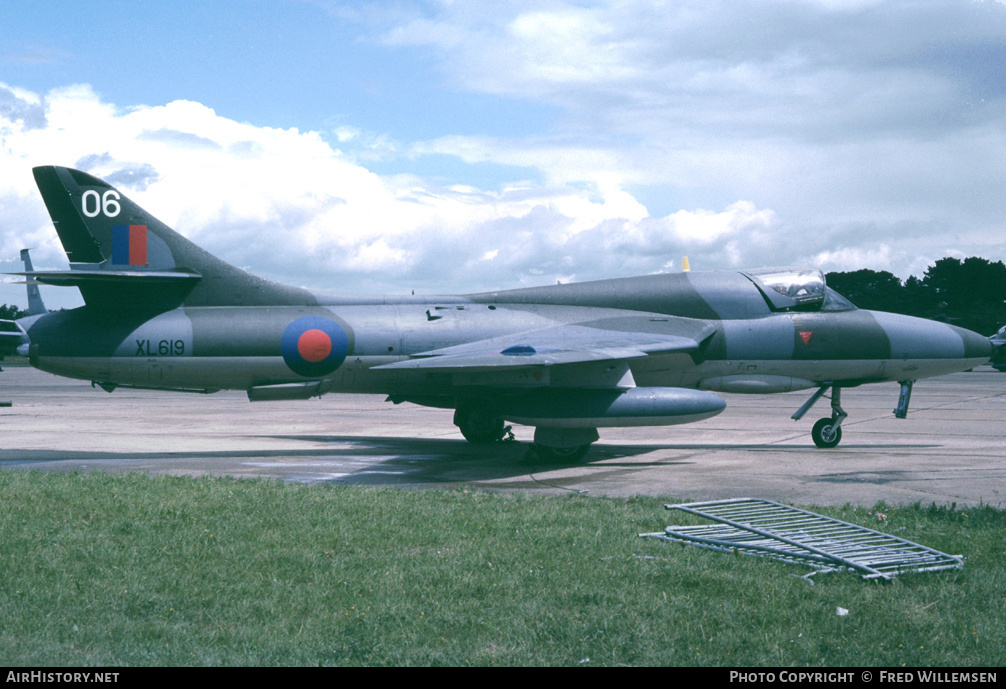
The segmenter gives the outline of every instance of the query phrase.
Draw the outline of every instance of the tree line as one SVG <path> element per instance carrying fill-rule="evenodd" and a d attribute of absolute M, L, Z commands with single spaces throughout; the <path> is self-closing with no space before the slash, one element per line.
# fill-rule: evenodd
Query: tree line
<path fill-rule="evenodd" d="M 947 257 L 937 261 L 926 270 L 922 278 L 912 276 L 903 282 L 890 272 L 865 269 L 849 272 L 832 272 L 826 274 L 827 284 L 847 298 L 860 308 L 898 313 L 947 322 L 990 336 L 1006 322 L 1006 265 L 1001 261 L 994 262 L 978 257 L 960 259 Z"/>
<path fill-rule="evenodd" d="M 3 304 L 5 305 L 0 305 L 0 320 L 15 320 L 27 316 L 28 312 L 14 305 Z"/>

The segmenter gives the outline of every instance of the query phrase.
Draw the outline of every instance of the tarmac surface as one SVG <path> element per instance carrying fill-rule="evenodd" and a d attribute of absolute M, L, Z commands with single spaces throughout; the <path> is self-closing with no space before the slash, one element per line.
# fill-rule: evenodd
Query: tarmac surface
<path fill-rule="evenodd" d="M 208 395 L 120 389 L 110 394 L 85 382 L 59 378 L 24 366 L 5 366 L 0 376 L 0 401 L 13 403 L 0 409 L 0 468 L 11 470 L 139 472 L 154 474 L 260 477 L 299 482 L 526 491 L 555 494 L 569 491 L 612 496 L 648 495 L 687 500 L 753 497 L 800 505 L 903 505 L 911 503 L 1006 506 L 1006 375 L 989 368 L 916 382 L 908 420 L 893 418 L 899 390 L 895 383 L 843 390 L 844 440 L 835 450 L 815 449 L 809 433 L 815 419 L 830 414 L 827 400 L 822 400 L 798 423 L 789 418 L 814 391 L 760 396 L 724 395 L 728 409 L 718 416 L 693 425 L 600 430 L 601 437 L 584 460 L 574 464 L 541 463 L 525 457 L 534 429 L 514 426 L 517 442 L 470 446 L 452 424 L 452 411 L 387 403 L 382 396 L 329 395 L 315 400 L 251 403 L 241 391 Z"/>

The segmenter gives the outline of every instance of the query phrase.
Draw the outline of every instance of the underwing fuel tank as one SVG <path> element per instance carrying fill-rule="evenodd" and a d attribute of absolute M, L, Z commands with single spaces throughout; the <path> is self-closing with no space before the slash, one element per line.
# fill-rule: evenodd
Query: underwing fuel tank
<path fill-rule="evenodd" d="M 626 390 L 594 389 L 545 389 L 502 401 L 498 412 L 507 420 L 518 424 L 556 428 L 582 428 L 677 425 L 704 420 L 722 412 L 726 405 L 723 399 L 712 393 L 689 389 L 666 387 L 637 387 Z"/>

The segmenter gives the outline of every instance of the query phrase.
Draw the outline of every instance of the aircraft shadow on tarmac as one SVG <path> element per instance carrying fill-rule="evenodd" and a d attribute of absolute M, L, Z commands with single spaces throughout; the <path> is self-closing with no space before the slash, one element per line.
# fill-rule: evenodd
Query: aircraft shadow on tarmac
<path fill-rule="evenodd" d="M 504 442 L 477 446 L 460 439 L 332 435 L 270 435 L 258 437 L 318 444 L 313 448 L 124 452 L 8 449 L 0 451 L 0 467 L 37 468 L 68 470 L 145 471 L 152 473 L 182 472 L 198 464 L 196 473 L 249 476 L 248 467 L 269 467 L 276 470 L 270 474 L 287 480 L 374 485 L 435 484 L 501 480 L 576 467 L 635 468 L 685 466 L 703 462 L 700 456 L 723 451 L 794 453 L 820 453 L 823 457 L 841 454 L 795 445 L 709 443 L 641 444 L 596 443 L 584 459 L 574 462 L 546 462 L 530 454 L 526 442 Z M 926 446 L 864 444 L 843 446 L 843 450 L 904 451 Z M 648 461 L 642 460 L 643 456 L 657 451 L 682 453 Z"/>
<path fill-rule="evenodd" d="M 638 456 L 669 447 L 665 445 L 596 445 L 587 457 L 577 462 L 546 462 L 528 455 L 528 443 L 507 442 L 478 446 L 461 439 L 424 439 L 384 436 L 333 436 L 271 435 L 262 437 L 318 443 L 317 448 L 171 451 L 160 450 L 115 452 L 103 451 L 12 449 L 0 450 L 0 468 L 32 468 L 66 471 L 82 470 L 129 471 L 186 473 L 188 469 L 199 466 L 193 473 L 249 476 L 242 467 L 268 465 L 284 478 L 301 481 L 311 475 L 337 474 L 337 478 L 314 480 L 324 482 L 378 485 L 445 483 L 499 480 L 565 468 L 584 467 L 603 462 L 606 467 L 619 467 L 618 459 Z M 632 462 L 624 466 L 676 465 L 694 462 L 685 457 L 644 463 Z"/>
<path fill-rule="evenodd" d="M 546 462 L 529 453 L 529 444 L 522 442 L 502 442 L 484 445 L 474 445 L 462 439 L 425 439 L 385 436 L 269 436 L 276 438 L 318 442 L 333 446 L 319 450 L 316 456 L 354 460 L 364 465 L 334 481 L 344 483 L 383 485 L 409 483 L 456 483 L 497 480 L 526 476 L 537 472 L 589 466 L 603 462 L 605 466 L 618 466 L 613 460 L 644 455 L 668 447 L 664 445 L 595 445 L 584 459 L 573 462 Z M 651 463 L 663 465 L 690 463 L 687 459 L 675 458 Z M 633 462 L 632 466 L 642 467 L 652 464 Z"/>

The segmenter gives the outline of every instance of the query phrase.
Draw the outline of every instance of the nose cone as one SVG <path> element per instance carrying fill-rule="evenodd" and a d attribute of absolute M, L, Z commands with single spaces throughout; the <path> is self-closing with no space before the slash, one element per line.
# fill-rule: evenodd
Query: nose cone
<path fill-rule="evenodd" d="M 988 362 L 994 354 L 994 347 L 988 338 L 966 329 L 930 320 L 881 312 L 872 312 L 890 341 L 890 360 L 911 361 L 921 367 L 918 377 L 937 375 L 969 369 Z"/>
<path fill-rule="evenodd" d="M 989 338 L 972 331 L 954 326 L 950 326 L 961 338 L 964 344 L 965 353 L 964 356 L 969 359 L 990 359 L 995 354 L 996 348 Z"/>

